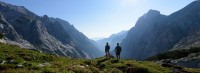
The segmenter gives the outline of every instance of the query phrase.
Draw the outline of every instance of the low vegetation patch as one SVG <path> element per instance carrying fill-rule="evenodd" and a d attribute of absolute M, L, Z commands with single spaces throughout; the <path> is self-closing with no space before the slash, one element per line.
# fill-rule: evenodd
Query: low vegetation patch
<path fill-rule="evenodd" d="M 113 58 L 107 59 L 104 57 L 93 59 L 73 59 L 66 57 L 62 57 L 54 55 L 42 53 L 38 51 L 36 51 L 25 49 L 20 48 L 17 46 L 1 44 L 0 42 L 0 73 L 46 73 L 167 73 L 172 72 L 172 68 L 168 67 L 164 67 L 154 62 L 146 61 L 125 60 L 116 60 Z M 196 72 L 200 70 L 198 69 L 186 68 L 182 68 L 189 71 L 190 72 Z"/>
<path fill-rule="evenodd" d="M 175 50 L 166 52 L 161 54 L 155 55 L 157 56 L 152 56 L 152 57 L 145 59 L 147 60 L 151 60 L 149 61 L 156 60 L 168 59 L 172 58 L 170 59 L 177 59 L 181 58 L 186 57 L 190 54 L 195 53 L 200 53 L 200 47 L 192 47 L 189 49 Z"/>

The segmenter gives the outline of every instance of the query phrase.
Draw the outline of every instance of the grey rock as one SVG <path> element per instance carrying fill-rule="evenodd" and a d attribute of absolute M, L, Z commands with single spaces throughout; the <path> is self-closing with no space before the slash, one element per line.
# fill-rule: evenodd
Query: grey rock
<path fill-rule="evenodd" d="M 43 63 L 36 65 L 39 67 L 50 66 L 51 66 L 51 64 L 47 62 Z"/>
<path fill-rule="evenodd" d="M 11 60 L 7 62 L 11 63 L 14 63 L 16 61 L 14 60 Z"/>
<path fill-rule="evenodd" d="M 17 67 L 18 68 L 22 68 L 24 66 L 21 64 L 17 64 L 16 68 Z"/>
<path fill-rule="evenodd" d="M 177 65 L 190 68 L 200 68 L 199 63 L 200 63 L 200 59 L 188 59 L 190 60 L 183 61 L 179 61 L 177 64 Z"/>
<path fill-rule="evenodd" d="M 5 64 L 6 62 L 7 61 L 2 61 L 1 64 Z"/>

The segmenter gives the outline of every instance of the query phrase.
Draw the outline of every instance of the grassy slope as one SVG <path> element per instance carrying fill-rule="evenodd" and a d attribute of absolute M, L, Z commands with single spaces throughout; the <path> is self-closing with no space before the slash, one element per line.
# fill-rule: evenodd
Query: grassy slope
<path fill-rule="evenodd" d="M 72 59 L 65 57 L 59 57 L 54 55 L 39 53 L 41 52 L 31 50 L 23 49 L 20 48 L 16 46 L 7 45 L 3 44 L 0 43 L 0 63 L 4 62 L 2 61 L 7 61 L 3 64 L 0 64 L 0 73 L 4 72 L 9 73 L 17 72 L 20 73 L 39 73 L 37 72 L 50 73 L 58 72 L 67 73 L 75 73 L 73 72 L 79 73 L 83 72 L 84 73 L 99 73 L 97 72 L 104 73 L 112 73 L 110 72 L 117 73 L 127 72 L 150 73 L 167 73 L 172 71 L 171 68 L 163 67 L 153 62 L 145 61 L 125 60 L 115 61 L 117 60 L 111 59 L 105 59 L 104 57 L 95 59 L 88 60 L 82 59 Z M 186 70 L 190 72 L 200 72 L 200 69 L 183 68 Z"/>

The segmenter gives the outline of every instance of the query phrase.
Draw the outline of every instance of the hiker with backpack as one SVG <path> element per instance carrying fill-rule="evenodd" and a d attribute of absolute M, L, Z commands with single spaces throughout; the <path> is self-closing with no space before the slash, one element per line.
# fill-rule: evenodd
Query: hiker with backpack
<path fill-rule="evenodd" d="M 120 55 L 122 48 L 121 50 L 121 45 L 120 47 L 118 42 L 116 48 L 115 46 L 115 51 L 117 60 L 120 60 Z"/>
<path fill-rule="evenodd" d="M 105 48 L 106 58 L 110 58 L 110 52 L 109 54 L 110 46 L 107 42 Z"/>

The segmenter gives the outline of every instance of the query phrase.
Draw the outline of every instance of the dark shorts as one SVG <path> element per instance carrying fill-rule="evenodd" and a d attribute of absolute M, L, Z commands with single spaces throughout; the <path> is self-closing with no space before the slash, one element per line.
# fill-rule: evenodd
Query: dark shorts
<path fill-rule="evenodd" d="M 116 52 L 116 55 L 120 55 L 120 52 Z"/>

